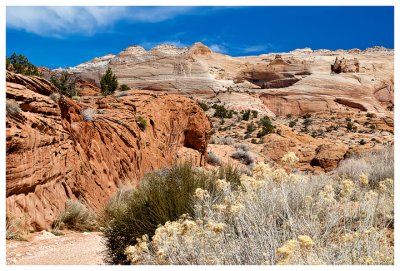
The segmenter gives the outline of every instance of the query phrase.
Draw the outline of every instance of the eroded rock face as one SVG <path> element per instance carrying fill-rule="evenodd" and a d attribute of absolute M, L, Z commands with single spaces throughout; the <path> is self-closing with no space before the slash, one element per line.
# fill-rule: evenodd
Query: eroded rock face
<path fill-rule="evenodd" d="M 344 158 L 348 150 L 347 146 L 338 142 L 334 142 L 324 139 L 318 139 L 306 134 L 300 134 L 293 132 L 290 128 L 283 125 L 278 125 L 275 133 L 267 135 L 263 138 L 265 142 L 261 151 L 264 154 L 279 164 L 281 159 L 287 152 L 294 152 L 299 159 L 298 168 L 301 170 L 307 170 L 315 172 L 323 172 L 330 171 L 337 167 L 338 163 Z"/>
<path fill-rule="evenodd" d="M 98 84 L 107 67 L 111 67 L 119 79 L 120 84 L 125 84 L 132 88 L 168 91 L 206 100 L 215 98 L 230 108 L 243 107 L 242 103 L 238 103 L 227 95 L 220 96 L 221 93 L 236 93 L 259 101 L 246 105 L 248 109 L 252 109 L 254 104 L 263 103 L 264 107 L 260 107 L 260 112 L 272 116 L 277 116 L 289 114 L 296 115 L 324 111 L 356 111 L 363 110 L 379 114 L 383 116 L 387 113 L 387 108 L 393 108 L 394 86 L 394 55 L 393 50 L 380 47 L 369 48 L 365 50 L 354 49 L 350 50 L 313 50 L 309 48 L 299 49 L 286 53 L 277 54 L 273 53 L 256 56 L 234 57 L 217 53 L 201 43 L 196 43 L 189 48 L 179 48 L 169 45 L 161 45 L 149 50 L 136 46 L 128 47 L 117 55 L 108 55 L 71 68 L 66 71 L 86 80 L 90 80 Z"/>
<path fill-rule="evenodd" d="M 205 157 L 211 124 L 198 104 L 184 97 L 162 93 L 152 93 L 148 91 L 126 91 L 127 96 L 118 97 L 82 96 L 78 102 L 65 97 L 55 101 L 47 95 L 55 91 L 53 86 L 39 78 L 22 76 L 8 73 L 7 78 L 12 78 L 13 82 L 7 82 L 7 99 L 15 100 L 20 106 L 22 112 L 6 115 L 6 139 L 7 161 L 6 178 L 7 211 L 17 215 L 25 214 L 31 226 L 37 229 L 49 228 L 53 220 L 64 207 L 67 200 L 81 198 L 91 207 L 96 210 L 102 207 L 121 185 L 136 185 L 141 177 L 147 172 L 171 164 L 177 156 L 182 157 L 189 152 L 198 164 L 203 163 Z M 93 121 L 84 121 L 84 111 L 88 108 L 93 109 L 90 115 Z M 143 131 L 137 124 L 139 116 L 146 120 L 147 126 Z M 184 151 L 190 148 L 190 152 Z"/>
<path fill-rule="evenodd" d="M 334 63 L 334 64 L 331 65 L 331 72 L 339 74 L 340 73 L 356 73 L 360 71 L 360 64 L 358 59 L 357 58 L 351 59 L 343 59 L 345 58 L 339 59 L 337 56 Z"/>

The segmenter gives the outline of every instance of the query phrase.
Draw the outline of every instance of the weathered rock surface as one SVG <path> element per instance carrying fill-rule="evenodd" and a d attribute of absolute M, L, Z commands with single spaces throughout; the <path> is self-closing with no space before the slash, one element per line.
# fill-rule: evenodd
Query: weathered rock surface
<path fill-rule="evenodd" d="M 270 116 L 291 114 L 296 115 L 315 112 L 335 110 L 345 111 L 350 110 L 356 111 L 363 110 L 385 115 L 387 108 L 393 106 L 394 88 L 394 57 L 393 50 L 380 47 L 375 47 L 364 50 L 355 49 L 349 50 L 313 50 L 309 48 L 295 50 L 288 53 L 265 54 L 257 56 L 233 57 L 213 52 L 203 44 L 197 43 L 188 48 L 179 48 L 169 45 L 161 45 L 147 51 L 139 46 L 131 46 L 116 55 L 107 55 L 69 69 L 66 71 L 98 83 L 106 68 L 110 67 L 116 74 L 121 84 L 127 84 L 130 88 L 161 90 L 207 99 L 213 98 L 220 93 L 241 93 L 245 96 L 250 96 L 264 103 L 265 107 L 259 109 Z M 221 100 L 228 107 L 238 107 L 234 100 Z M 249 109 L 258 104 L 258 101 L 247 105 Z M 331 66 L 337 73 L 331 74 Z"/>
<path fill-rule="evenodd" d="M 335 60 L 335 61 L 331 66 L 331 72 L 339 74 L 340 73 L 358 73 L 360 68 L 359 60 L 357 58 L 351 59 L 343 59 L 345 58 L 339 59 L 338 56 Z"/>
<path fill-rule="evenodd" d="M 334 142 L 324 139 L 316 139 L 309 135 L 305 134 L 299 134 L 294 132 L 289 128 L 283 125 L 278 125 L 275 133 L 264 136 L 264 143 L 261 152 L 279 164 L 281 159 L 287 152 L 294 152 L 299 159 L 299 163 L 297 167 L 302 170 L 319 171 L 328 171 L 333 170 L 346 155 L 348 148 L 347 146 L 339 142 Z"/>
<path fill-rule="evenodd" d="M 206 152 L 211 124 L 198 104 L 184 97 L 162 93 L 152 93 L 148 91 L 126 91 L 127 96 L 110 96 L 106 97 L 82 96 L 78 102 L 64 97 L 57 102 L 47 95 L 55 91 L 54 87 L 45 80 L 35 77 L 28 77 L 7 73 L 7 99 L 15 100 L 20 106 L 22 112 L 6 115 L 6 144 L 7 158 L 6 181 L 7 211 L 17 216 L 26 214 L 28 223 L 36 229 L 49 228 L 53 220 L 64 207 L 67 200 L 80 198 L 95 210 L 101 208 L 121 185 L 136 185 L 138 181 L 146 172 L 168 165 L 188 148 L 192 150 L 198 163 L 203 163 Z M 93 108 L 92 117 L 94 121 L 84 121 L 82 111 L 88 108 Z M 136 122 L 139 116 L 146 120 L 148 126 L 142 131 Z"/>

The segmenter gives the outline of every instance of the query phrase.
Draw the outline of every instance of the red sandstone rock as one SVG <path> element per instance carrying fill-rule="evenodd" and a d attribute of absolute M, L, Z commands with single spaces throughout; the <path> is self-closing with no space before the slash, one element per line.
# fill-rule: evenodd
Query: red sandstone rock
<path fill-rule="evenodd" d="M 81 97 L 79 102 L 66 98 L 61 98 L 57 103 L 45 94 L 54 92 L 54 86 L 39 77 L 27 77 L 7 72 L 7 98 L 17 101 L 22 109 L 20 113 L 6 115 L 6 142 L 7 160 L 6 179 L 7 211 L 17 215 L 26 215 L 31 226 L 37 229 L 49 228 L 54 219 L 64 207 L 67 200 L 80 198 L 95 210 L 99 210 L 121 185 L 136 185 L 141 177 L 147 172 L 171 164 L 176 158 L 178 153 L 182 155 L 182 149 L 192 148 L 198 159 L 206 154 L 207 144 L 211 127 L 209 121 L 200 107 L 194 102 L 184 97 L 161 93 L 155 94 L 148 91 L 127 91 L 128 96 L 120 97 L 113 96 L 103 97 L 87 96 Z M 85 121 L 82 112 L 88 108 L 94 109 L 93 121 Z M 136 120 L 140 116 L 146 120 L 147 126 L 143 132 L 139 127 Z M 101 108 L 99 104 L 107 104 Z"/>

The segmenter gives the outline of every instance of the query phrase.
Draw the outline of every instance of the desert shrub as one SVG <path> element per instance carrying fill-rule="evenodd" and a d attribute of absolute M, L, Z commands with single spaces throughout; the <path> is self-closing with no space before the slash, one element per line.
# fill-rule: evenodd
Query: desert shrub
<path fill-rule="evenodd" d="M 120 85 L 119 90 L 124 91 L 130 90 L 130 87 L 125 84 L 121 84 L 123 85 Z"/>
<path fill-rule="evenodd" d="M 217 155 L 210 151 L 209 153 L 208 151 L 207 159 L 207 163 L 213 165 L 217 165 L 215 166 L 221 165 L 221 161 L 219 157 Z"/>
<path fill-rule="evenodd" d="M 338 167 L 336 171 L 339 176 L 347 177 L 353 179 L 357 179 L 360 175 L 364 174 L 368 175 L 369 179 L 369 183 L 371 187 L 375 188 L 379 185 L 379 181 L 383 180 L 387 178 L 394 178 L 394 151 L 392 146 L 386 146 L 383 150 L 377 151 L 367 152 L 360 154 L 356 154 L 340 162 Z"/>
<path fill-rule="evenodd" d="M 285 116 L 289 119 L 292 118 L 292 114 L 290 113 Z"/>
<path fill-rule="evenodd" d="M 233 111 L 231 110 L 227 110 L 223 105 L 219 105 L 215 104 L 211 107 L 215 109 L 214 116 L 214 117 L 223 118 L 232 118 Z"/>
<path fill-rule="evenodd" d="M 243 112 L 242 119 L 246 121 L 249 120 L 251 111 L 250 110 L 246 110 Z"/>
<path fill-rule="evenodd" d="M 107 68 L 106 72 L 102 77 L 100 81 L 101 86 L 101 90 L 103 94 L 104 95 L 108 95 L 114 93 L 118 86 L 118 81 L 116 75 L 112 72 L 111 68 Z"/>
<path fill-rule="evenodd" d="M 204 110 L 202 111 L 208 111 L 209 110 L 209 106 L 205 103 L 201 102 L 199 102 L 199 106 Z"/>
<path fill-rule="evenodd" d="M 292 128 L 296 125 L 297 121 L 294 120 L 289 122 L 289 127 Z"/>
<path fill-rule="evenodd" d="M 87 121 L 93 121 L 95 118 L 95 116 L 97 112 L 95 109 L 89 108 L 87 108 L 81 111 L 81 113 L 82 115 L 84 120 Z"/>
<path fill-rule="evenodd" d="M 260 119 L 259 123 L 261 126 L 261 132 L 260 130 L 257 134 L 257 138 L 259 138 L 271 133 L 273 133 L 275 130 L 275 128 L 272 122 L 268 116 L 264 116 L 264 117 Z"/>
<path fill-rule="evenodd" d="M 76 81 L 75 83 L 76 78 L 71 75 L 65 71 L 60 74 L 56 74 L 51 76 L 50 79 L 51 83 L 55 86 L 62 95 L 65 95 L 69 97 L 73 97 L 77 95 L 78 95 L 78 93 L 75 86 Z"/>
<path fill-rule="evenodd" d="M 298 174 L 288 174 L 282 169 L 273 169 L 267 165 L 260 163 L 255 166 L 252 177 L 242 175 L 240 187 L 236 192 L 232 192 L 230 183 L 224 180 L 218 180 L 216 189 L 223 194 L 216 196 L 203 188 L 194 193 L 196 208 L 195 213 L 182 216 L 174 221 L 169 221 L 157 228 L 153 237 L 143 236 L 136 245 L 127 247 L 125 252 L 131 264 L 155 264 L 240 265 L 282 264 L 286 265 L 311 264 L 347 265 L 352 264 L 394 264 L 394 249 L 393 222 L 394 212 L 393 179 L 382 180 L 379 189 L 372 189 L 365 183 L 349 179 L 337 180 L 331 176 L 309 176 Z"/>
<path fill-rule="evenodd" d="M 254 110 L 250 111 L 252 112 L 252 116 L 253 118 L 257 118 L 258 116 L 258 111 Z"/>
<path fill-rule="evenodd" d="M 363 139 L 362 138 L 359 142 L 360 145 L 365 145 L 367 142 Z"/>
<path fill-rule="evenodd" d="M 6 109 L 7 115 L 13 115 L 17 114 L 21 112 L 21 109 L 18 103 L 14 100 L 6 99 Z"/>
<path fill-rule="evenodd" d="M 22 233 L 20 228 L 21 226 L 21 219 L 11 214 L 7 213 L 6 216 L 6 239 L 9 240 L 14 240 L 21 241 L 26 240 L 22 237 Z"/>
<path fill-rule="evenodd" d="M 52 93 L 52 95 L 51 93 L 49 97 L 55 102 L 58 103 L 58 102 L 60 98 L 61 97 L 59 93 Z"/>
<path fill-rule="evenodd" d="M 304 114 L 302 117 L 304 118 L 302 119 L 307 119 L 311 118 L 311 114 L 309 113 Z"/>
<path fill-rule="evenodd" d="M 219 138 L 215 136 L 211 136 L 209 144 L 210 142 L 210 144 L 227 145 L 232 145 L 236 142 L 235 141 L 232 137 L 228 136 L 224 138 Z"/>
<path fill-rule="evenodd" d="M 353 124 L 351 121 L 348 121 L 346 125 L 346 129 L 349 131 L 355 132 L 357 131 L 357 127 L 354 125 Z"/>
<path fill-rule="evenodd" d="M 348 122 L 351 122 L 353 120 L 351 118 L 347 117 L 344 119 Z"/>
<path fill-rule="evenodd" d="M 6 70 L 25 75 L 31 75 L 38 76 L 39 72 L 36 66 L 31 63 L 26 56 L 22 55 L 23 54 L 18 55 L 14 52 L 11 56 L 6 58 Z"/>
<path fill-rule="evenodd" d="M 310 118 L 306 118 L 306 120 L 305 118 L 303 122 L 304 128 L 306 128 L 310 125 L 312 124 L 312 120 Z"/>
<path fill-rule="evenodd" d="M 138 116 L 136 120 L 137 123 L 140 129 L 143 131 L 145 130 L 147 126 L 147 122 L 142 116 Z"/>
<path fill-rule="evenodd" d="M 249 146 L 244 144 L 236 144 L 235 146 L 236 150 L 235 152 L 231 154 L 231 157 L 237 160 L 246 165 L 250 165 L 254 163 L 255 159 L 253 154 L 249 150 Z"/>
<path fill-rule="evenodd" d="M 256 128 L 253 122 L 250 122 L 252 123 L 247 124 L 247 126 L 246 130 L 248 134 L 249 134 L 256 130 Z"/>
<path fill-rule="evenodd" d="M 93 211 L 80 201 L 76 201 L 68 200 L 66 203 L 65 210 L 60 213 L 53 223 L 52 227 L 53 227 L 54 231 L 58 231 L 60 229 L 68 229 L 82 231 L 91 231 L 96 229 L 97 227 L 96 215 Z"/>
<path fill-rule="evenodd" d="M 124 254 L 125 248 L 129 245 L 134 245 L 141 236 L 145 234 L 151 237 L 158 226 L 166 222 L 175 220 L 184 214 L 194 214 L 193 199 L 193 194 L 197 188 L 206 189 L 212 193 L 214 185 L 210 176 L 202 171 L 197 170 L 189 163 L 184 163 L 180 164 L 176 164 L 171 167 L 147 174 L 141 181 L 137 189 L 126 190 L 119 193 L 109 201 L 105 209 L 101 219 L 103 228 L 107 256 L 106 261 L 110 263 L 119 264 L 124 264 L 129 263 Z"/>

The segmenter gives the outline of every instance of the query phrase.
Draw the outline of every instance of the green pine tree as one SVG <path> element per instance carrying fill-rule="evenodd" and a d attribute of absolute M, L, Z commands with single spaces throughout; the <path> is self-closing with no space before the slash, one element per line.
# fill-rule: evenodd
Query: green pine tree
<path fill-rule="evenodd" d="M 115 91 L 118 87 L 118 81 L 116 75 L 112 72 L 111 68 L 108 68 L 106 72 L 102 77 L 100 81 L 101 87 L 101 88 L 103 95 L 109 95 L 115 92 Z"/>

